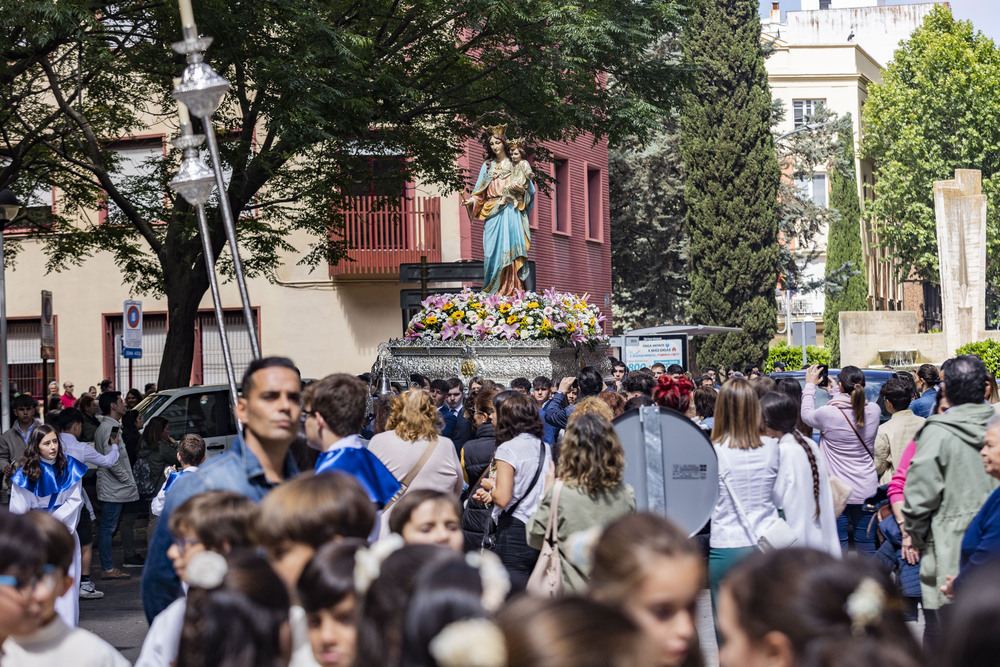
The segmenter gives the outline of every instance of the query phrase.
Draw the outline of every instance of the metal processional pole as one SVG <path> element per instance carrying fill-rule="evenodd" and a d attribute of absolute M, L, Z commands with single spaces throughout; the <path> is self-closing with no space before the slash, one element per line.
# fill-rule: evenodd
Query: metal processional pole
<path fill-rule="evenodd" d="M 213 70 L 211 66 L 204 62 L 204 52 L 212 42 L 211 37 L 199 37 L 189 0 L 180 0 L 183 40 L 172 45 L 173 51 L 186 55 L 188 64 L 179 83 L 175 83 L 172 97 L 186 106 L 193 115 L 202 121 L 214 173 L 214 180 L 219 190 L 219 202 L 225 231 L 233 260 L 234 273 L 239 290 L 253 357 L 260 358 L 261 354 L 246 284 L 245 274 L 238 250 L 234 218 L 226 190 L 219 149 L 212 121 L 212 117 L 230 86 L 229 82 Z M 225 337 L 221 309 L 217 301 L 217 315 L 227 367 L 233 365 Z M 201 231 L 206 248 L 210 246 L 205 225 Z M 215 278 L 214 264 L 210 271 L 210 277 Z"/>

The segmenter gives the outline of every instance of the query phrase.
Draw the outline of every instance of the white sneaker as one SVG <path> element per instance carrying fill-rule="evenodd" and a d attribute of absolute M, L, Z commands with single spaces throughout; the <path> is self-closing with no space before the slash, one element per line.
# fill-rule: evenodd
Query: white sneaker
<path fill-rule="evenodd" d="M 88 581 L 81 582 L 79 597 L 83 599 L 99 599 L 104 597 L 104 592 L 98 591 L 93 582 L 88 580 Z"/>

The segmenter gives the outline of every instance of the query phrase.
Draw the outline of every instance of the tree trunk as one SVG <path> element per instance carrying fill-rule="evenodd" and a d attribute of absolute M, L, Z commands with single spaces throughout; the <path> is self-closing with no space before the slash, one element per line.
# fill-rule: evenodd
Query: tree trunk
<path fill-rule="evenodd" d="M 199 253 L 194 263 L 182 260 L 164 268 L 165 283 L 164 290 L 167 299 L 168 319 L 168 328 L 157 383 L 158 390 L 189 386 L 195 347 L 195 324 L 200 303 L 209 286 L 202 257 Z M 185 269 L 192 265 L 198 267 L 193 270 Z"/>

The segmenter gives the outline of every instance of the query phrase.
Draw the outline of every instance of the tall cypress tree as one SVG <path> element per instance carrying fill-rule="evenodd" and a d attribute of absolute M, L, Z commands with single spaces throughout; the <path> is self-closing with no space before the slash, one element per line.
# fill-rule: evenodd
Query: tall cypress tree
<path fill-rule="evenodd" d="M 613 310 L 616 331 L 683 321 L 689 290 L 687 229 L 683 193 L 683 178 L 679 148 L 679 131 L 676 116 L 663 119 L 661 130 L 644 143 L 632 137 L 609 148 L 609 176 L 611 211 L 612 284 L 614 293 Z"/>
<path fill-rule="evenodd" d="M 845 173 L 835 168 L 831 170 L 831 187 L 830 206 L 838 211 L 840 215 L 830 224 L 827 248 L 826 275 L 830 276 L 846 265 L 850 267 L 852 274 L 841 289 L 835 292 L 828 287 L 824 312 L 824 346 L 831 351 L 831 365 L 840 366 L 839 315 L 841 311 L 867 310 L 867 299 L 868 287 L 863 263 L 860 221 L 860 209 L 854 165 L 854 146 L 852 132 L 843 133 L 841 140 L 841 159 Z"/>
<path fill-rule="evenodd" d="M 686 102 L 681 119 L 681 146 L 685 172 L 685 196 L 690 237 L 691 279 L 690 323 L 743 327 L 742 332 L 707 337 L 698 350 L 698 365 L 729 364 L 763 360 L 776 328 L 777 308 L 775 298 L 778 257 L 777 220 L 779 169 L 770 128 L 771 98 L 760 40 L 761 29 L 756 0 L 705 0 L 686 26 L 683 41 L 684 55 L 695 65 L 700 76 Z"/>

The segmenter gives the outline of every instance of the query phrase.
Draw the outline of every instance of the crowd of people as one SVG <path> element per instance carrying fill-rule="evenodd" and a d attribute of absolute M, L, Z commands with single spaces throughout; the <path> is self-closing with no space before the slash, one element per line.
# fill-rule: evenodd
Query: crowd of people
<path fill-rule="evenodd" d="M 700 594 L 709 588 L 723 665 L 992 665 L 997 641 L 977 629 L 1000 617 L 997 599 L 1000 549 L 1000 420 L 989 401 L 998 397 L 981 360 L 967 355 L 886 381 L 878 401 L 868 401 L 862 370 L 808 368 L 803 381 L 726 368 L 693 378 L 679 366 L 632 370 L 615 361 L 611 377 L 587 366 L 572 378 L 514 378 L 507 389 L 485 378 L 432 380 L 416 374 L 390 394 L 372 396 L 373 379 L 337 374 L 304 385 L 292 360 L 272 356 L 249 364 L 235 411 L 243 430 L 226 452 L 205 461 L 205 442 L 192 433 L 174 442 L 164 419 L 138 425 L 134 457 L 123 442 L 128 405 L 117 391 L 101 392 L 92 446 L 85 443 L 83 410 L 64 406 L 44 424 L 14 405 L 23 453 L 0 445 L 11 487 L 9 511 L 0 511 L 0 665 L 126 665 L 112 646 L 77 626 L 93 534 L 83 481 L 87 462 L 97 466 L 98 548 L 103 579 L 129 575 L 114 565 L 110 539 L 119 528 L 126 562 L 142 565 L 142 603 L 150 625 L 136 666 L 230 665 L 506 667 L 664 666 L 705 664 L 696 613 Z M 636 511 L 635 490 L 624 482 L 625 455 L 612 421 L 630 409 L 655 405 L 698 423 L 718 455 L 718 498 L 709 524 L 693 539 L 663 516 Z M 150 514 L 148 554 L 137 557 L 124 513 L 138 501 Z M 921 607 L 926 622 L 921 642 L 911 624 Z"/>

